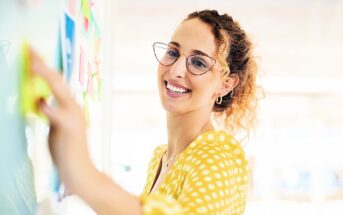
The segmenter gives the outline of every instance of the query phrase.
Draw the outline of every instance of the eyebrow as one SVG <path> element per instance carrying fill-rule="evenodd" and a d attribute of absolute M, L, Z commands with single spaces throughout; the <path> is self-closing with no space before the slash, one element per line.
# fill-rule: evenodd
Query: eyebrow
<path fill-rule="evenodd" d="M 214 58 L 205 53 L 201 51 L 196 49 L 192 49 L 192 51 L 191 49 L 192 53 L 200 55 L 206 56 L 213 59 Z M 181 46 L 178 42 L 172 41 L 168 43 L 176 46 L 179 48 L 181 48 Z"/>

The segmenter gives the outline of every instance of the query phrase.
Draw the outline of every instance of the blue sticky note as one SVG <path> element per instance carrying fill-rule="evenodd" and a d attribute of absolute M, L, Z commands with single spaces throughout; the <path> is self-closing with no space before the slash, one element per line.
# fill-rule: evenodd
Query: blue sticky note
<path fill-rule="evenodd" d="M 66 68 L 65 69 L 66 77 L 68 81 L 72 78 L 71 77 L 73 66 L 74 53 L 75 41 L 75 21 L 66 13 L 64 13 L 64 24 L 65 22 L 64 30 L 65 54 L 65 64 L 64 64 Z"/>

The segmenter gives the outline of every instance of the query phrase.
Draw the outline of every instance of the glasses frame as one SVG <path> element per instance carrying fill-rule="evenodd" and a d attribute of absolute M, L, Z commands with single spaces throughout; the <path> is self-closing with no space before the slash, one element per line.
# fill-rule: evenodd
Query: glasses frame
<path fill-rule="evenodd" d="M 186 57 L 186 62 L 185 60 L 187 71 L 194 75 L 202 75 L 208 72 L 213 68 L 217 61 L 213 58 L 207 55 L 195 54 L 194 54 L 187 56 L 178 50 L 177 50 L 178 52 Z M 214 62 L 212 66 L 206 71 L 202 73 L 196 74 L 198 73 L 193 73 L 188 67 L 188 61 L 189 57 L 195 56 L 197 55 L 204 56 L 209 58 L 213 60 Z M 152 46 L 153 46 L 153 48 L 154 54 L 157 60 L 161 65 L 166 66 L 170 66 L 174 64 L 180 57 L 179 55 L 171 64 L 166 65 L 161 63 L 158 57 L 157 57 L 155 49 L 155 45 L 159 44 L 164 45 L 173 49 L 176 49 L 162 42 L 154 42 Z"/>

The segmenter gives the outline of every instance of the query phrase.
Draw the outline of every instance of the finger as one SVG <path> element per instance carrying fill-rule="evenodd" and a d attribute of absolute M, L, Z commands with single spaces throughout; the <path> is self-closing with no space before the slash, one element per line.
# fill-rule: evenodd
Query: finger
<path fill-rule="evenodd" d="M 52 125 L 56 125 L 60 124 L 60 120 L 62 119 L 60 110 L 58 108 L 54 108 L 49 106 L 43 98 L 39 99 L 38 104 L 39 109 L 47 116 L 49 120 Z"/>
<path fill-rule="evenodd" d="M 46 80 L 50 87 L 59 104 L 63 106 L 69 105 L 69 104 L 73 102 L 73 99 L 67 87 L 64 83 L 61 75 L 56 71 L 48 67 L 44 62 L 32 48 L 30 48 L 31 68 L 35 73 L 39 75 Z"/>

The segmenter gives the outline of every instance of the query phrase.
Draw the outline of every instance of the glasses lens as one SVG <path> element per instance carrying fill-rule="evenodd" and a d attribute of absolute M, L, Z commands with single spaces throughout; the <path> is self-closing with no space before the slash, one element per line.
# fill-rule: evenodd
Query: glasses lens
<path fill-rule="evenodd" d="M 165 44 L 161 43 L 154 43 L 153 47 L 155 55 L 160 64 L 167 66 L 172 65 L 177 59 L 179 57 L 179 53 L 176 49 L 172 48 Z"/>
<path fill-rule="evenodd" d="M 193 55 L 188 57 L 187 66 L 191 73 L 196 74 L 203 74 L 207 72 L 212 68 L 215 63 L 215 60 L 209 57 L 201 55 Z"/>

